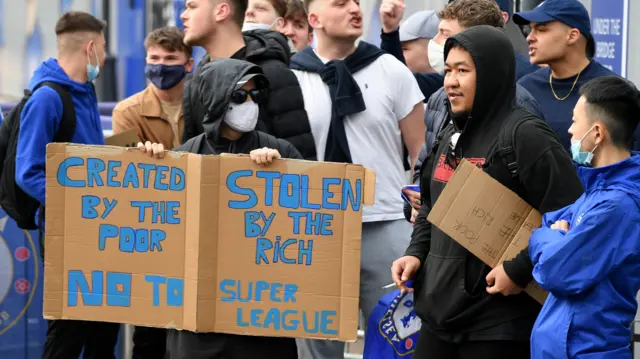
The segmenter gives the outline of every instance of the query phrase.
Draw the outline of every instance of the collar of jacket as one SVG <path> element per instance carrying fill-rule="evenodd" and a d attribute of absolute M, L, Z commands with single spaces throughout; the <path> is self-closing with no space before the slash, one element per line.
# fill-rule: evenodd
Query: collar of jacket
<path fill-rule="evenodd" d="M 141 105 L 141 115 L 145 117 L 151 117 L 164 118 L 164 114 L 160 100 L 155 93 L 151 84 L 143 91 Z"/>

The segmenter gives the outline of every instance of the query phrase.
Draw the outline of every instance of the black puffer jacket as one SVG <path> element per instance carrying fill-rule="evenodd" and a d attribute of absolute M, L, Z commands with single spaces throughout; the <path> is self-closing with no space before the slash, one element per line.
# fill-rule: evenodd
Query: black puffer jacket
<path fill-rule="evenodd" d="M 274 136 L 286 140 L 295 146 L 305 159 L 316 160 L 316 151 L 309 121 L 304 106 L 304 102 L 299 84 L 293 72 L 289 69 L 290 57 L 290 50 L 285 36 L 277 32 L 266 30 L 254 30 L 243 33 L 246 47 L 234 56 L 239 60 L 245 60 L 261 67 L 270 84 L 268 102 L 261 108 L 260 119 L 257 129 Z M 197 87 L 191 80 L 198 75 L 210 60 L 206 55 L 200 62 L 193 74 L 188 75 L 184 91 L 183 104 L 185 126 L 182 143 L 202 133 L 205 110 L 202 104 L 198 100 Z"/>

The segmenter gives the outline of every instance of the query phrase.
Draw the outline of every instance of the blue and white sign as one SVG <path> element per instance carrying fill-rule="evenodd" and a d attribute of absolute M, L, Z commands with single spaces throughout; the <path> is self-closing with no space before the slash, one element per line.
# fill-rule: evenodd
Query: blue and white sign
<path fill-rule="evenodd" d="M 628 45 L 629 5 L 629 0 L 592 0 L 591 12 L 592 24 L 592 34 L 594 38 L 596 47 L 595 55 L 595 59 L 610 70 L 626 78 L 627 68 Z"/>

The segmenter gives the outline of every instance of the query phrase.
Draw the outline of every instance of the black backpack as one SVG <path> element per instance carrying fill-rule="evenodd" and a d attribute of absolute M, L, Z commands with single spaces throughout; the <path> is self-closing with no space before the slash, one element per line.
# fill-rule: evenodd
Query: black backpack
<path fill-rule="evenodd" d="M 20 101 L 7 115 L 0 126 L 0 206 L 10 217 L 16 221 L 18 227 L 25 230 L 34 230 L 39 227 L 35 220 L 35 215 L 41 204 L 22 190 L 15 182 L 17 148 L 21 114 L 26 103 L 32 95 L 32 91 L 24 90 L 24 96 Z M 67 88 L 52 82 L 43 82 L 35 88 L 34 92 L 43 85 L 55 90 L 61 98 L 63 106 L 63 115 L 57 132 L 52 142 L 71 142 L 76 130 L 76 118 L 75 109 L 72 98 Z M 43 218 L 44 212 L 40 216 Z"/>

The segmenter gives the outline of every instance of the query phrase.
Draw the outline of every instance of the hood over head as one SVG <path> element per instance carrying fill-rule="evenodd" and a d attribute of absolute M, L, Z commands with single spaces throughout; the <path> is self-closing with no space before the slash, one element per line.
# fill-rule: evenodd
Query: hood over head
<path fill-rule="evenodd" d="M 243 35 L 246 46 L 246 60 L 255 63 L 259 63 L 268 60 L 277 60 L 282 62 L 289 66 L 291 57 L 291 50 L 289 46 L 288 39 L 285 35 L 279 32 L 265 29 L 257 29 L 243 32 Z"/>
<path fill-rule="evenodd" d="M 198 95 L 206 111 L 203 120 L 203 127 L 207 137 L 217 142 L 220 138 L 220 126 L 225 115 L 228 109 L 232 93 L 241 86 L 237 83 L 242 81 L 246 82 L 251 74 L 259 74 L 253 77 L 256 81 L 256 87 L 261 88 L 268 89 L 268 83 L 262 72 L 261 68 L 256 65 L 246 61 L 231 59 L 216 59 L 205 64 L 196 79 L 198 88 Z"/>
<path fill-rule="evenodd" d="M 596 189 L 607 188 L 619 190 L 628 194 L 636 203 L 640 208 L 640 152 L 632 152 L 630 158 L 608 166 L 594 168 L 582 166 L 577 167 L 579 176 L 584 184 L 585 192 L 589 192 Z"/>
<path fill-rule="evenodd" d="M 515 75 L 515 54 L 514 49 L 504 29 L 486 25 L 478 25 L 470 28 L 447 39 L 444 50 L 445 61 L 452 47 L 458 42 L 470 54 L 474 62 L 476 71 L 476 89 L 471 118 L 471 122 L 467 127 L 480 123 L 486 125 L 488 121 L 502 121 L 515 105 L 516 90 Z"/>

